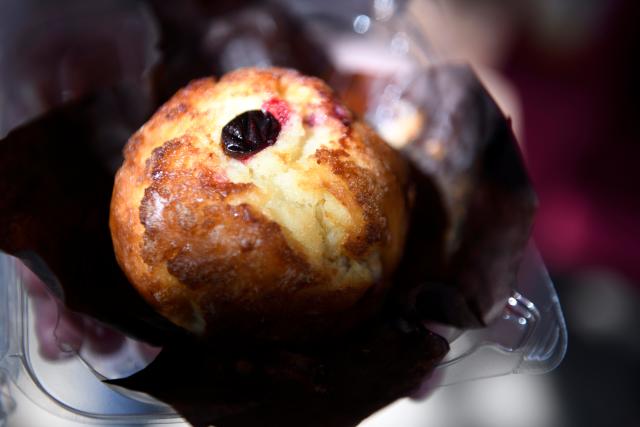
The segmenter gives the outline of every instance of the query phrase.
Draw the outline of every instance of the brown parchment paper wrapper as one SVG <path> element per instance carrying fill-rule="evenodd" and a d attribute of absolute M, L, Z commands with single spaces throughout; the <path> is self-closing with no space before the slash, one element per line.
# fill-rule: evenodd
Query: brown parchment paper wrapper
<path fill-rule="evenodd" d="M 403 151 L 413 167 L 415 199 L 409 242 L 387 304 L 378 316 L 345 336 L 316 343 L 271 345 L 267 343 L 221 341 L 199 342 L 156 314 L 136 293 L 116 264 L 109 233 L 108 216 L 113 176 L 121 160 L 120 152 L 127 138 L 173 90 L 202 75 L 222 72 L 239 65 L 224 59 L 235 32 L 243 36 L 265 14 L 280 23 L 264 37 L 255 55 L 269 55 L 270 47 L 295 38 L 284 58 L 269 56 L 274 65 L 293 66 L 321 76 L 335 74 L 320 52 L 310 48 L 301 29 L 280 10 L 257 7 L 227 15 L 230 6 L 223 2 L 220 10 L 196 1 L 185 2 L 175 16 L 160 0 L 147 3 L 160 35 L 160 59 L 152 71 L 124 84 L 105 84 L 88 95 L 84 88 L 76 97 L 12 131 L 0 141 L 0 249 L 22 259 L 69 309 L 100 320 L 135 338 L 165 347 L 153 364 L 129 378 L 111 381 L 113 385 L 145 392 L 169 404 L 194 425 L 238 426 L 253 425 L 353 426 L 379 408 L 416 391 L 448 351 L 447 341 L 423 328 L 423 320 L 433 319 L 461 326 L 479 326 L 489 321 L 504 304 L 531 226 L 535 202 L 509 123 L 469 68 L 449 65 L 433 66 L 424 74 L 428 89 L 424 107 L 428 118 L 423 134 Z M 239 23 L 230 33 L 221 34 L 226 19 Z M 311 61 L 303 60 L 305 50 L 315 54 Z"/>
<path fill-rule="evenodd" d="M 417 314 L 424 318 L 463 327 L 484 326 L 501 313 L 515 281 L 517 270 L 530 235 L 538 201 L 530 183 L 510 121 L 504 115 L 471 68 L 465 65 L 444 64 L 428 68 L 425 81 L 427 97 L 423 105 L 428 121 L 421 138 L 403 148 L 403 152 L 412 163 L 418 190 L 401 282 L 408 284 L 414 293 Z"/>

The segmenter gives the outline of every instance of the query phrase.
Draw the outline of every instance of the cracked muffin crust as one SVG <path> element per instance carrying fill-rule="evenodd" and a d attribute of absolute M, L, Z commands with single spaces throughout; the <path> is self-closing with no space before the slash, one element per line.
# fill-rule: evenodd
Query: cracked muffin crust
<path fill-rule="evenodd" d="M 195 81 L 182 89 L 132 136 L 124 150 L 125 160 L 116 176 L 111 206 L 110 226 L 117 260 L 133 285 L 156 310 L 179 326 L 201 336 L 222 333 L 244 334 L 271 339 L 287 339 L 311 334 L 340 332 L 367 316 L 377 305 L 402 254 L 407 226 L 408 197 L 405 166 L 401 158 L 366 125 L 353 117 L 324 82 L 287 69 L 247 69 L 226 74 L 218 83 L 210 77 Z M 258 110 L 277 120 L 280 128 L 274 143 L 241 158 L 234 158 L 225 153 L 222 129 L 241 114 Z"/>

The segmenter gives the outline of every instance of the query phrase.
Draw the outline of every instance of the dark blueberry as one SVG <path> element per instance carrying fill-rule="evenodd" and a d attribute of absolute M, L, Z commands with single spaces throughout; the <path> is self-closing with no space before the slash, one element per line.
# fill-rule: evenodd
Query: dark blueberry
<path fill-rule="evenodd" d="M 254 154 L 275 143 L 281 129 L 281 126 L 277 119 L 270 113 L 259 110 L 251 110 L 243 113 L 237 116 L 224 126 L 221 137 L 224 151 L 227 155 L 236 159 L 245 159 Z"/>

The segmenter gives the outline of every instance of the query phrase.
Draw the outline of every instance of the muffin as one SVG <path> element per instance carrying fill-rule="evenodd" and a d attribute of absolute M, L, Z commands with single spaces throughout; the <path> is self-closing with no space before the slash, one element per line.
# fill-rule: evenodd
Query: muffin
<path fill-rule="evenodd" d="M 194 81 L 174 95 L 154 116 L 131 137 L 124 150 L 124 163 L 116 175 L 110 213 L 111 233 L 117 261 L 138 292 L 161 314 L 184 329 L 198 335 L 238 334 L 270 339 L 288 339 L 344 331 L 368 317 L 378 307 L 403 252 L 407 228 L 408 196 L 405 165 L 400 157 L 365 124 L 353 117 L 325 83 L 292 70 L 246 68 L 229 73 L 216 82 L 212 77 Z"/>

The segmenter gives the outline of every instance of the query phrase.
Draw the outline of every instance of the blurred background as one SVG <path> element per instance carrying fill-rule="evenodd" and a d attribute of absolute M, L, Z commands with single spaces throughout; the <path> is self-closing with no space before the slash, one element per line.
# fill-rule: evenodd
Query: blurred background
<path fill-rule="evenodd" d="M 638 124 L 640 109 L 640 3 L 634 0 L 425 0 L 426 7 L 420 15 L 434 48 L 441 56 L 471 62 L 514 123 L 540 203 L 533 236 L 557 287 L 567 321 L 570 341 L 566 358 L 559 368 L 546 377 L 510 376 L 441 388 L 424 405 L 402 400 L 366 426 L 389 425 L 479 427 L 640 426 L 640 333 L 640 190 L 640 128 Z M 30 72 L 33 79 L 49 79 L 47 68 L 21 68 L 31 60 L 46 64 L 47 58 L 64 49 L 64 40 L 42 46 L 37 16 L 52 12 L 54 2 L 1 0 L 0 5 L 0 39 L 6 47 L 0 53 L 0 86 L 4 94 L 0 108 L 0 134 L 51 107 L 81 94 L 95 84 L 109 84 L 110 75 L 137 75 L 157 59 L 146 37 L 159 29 L 146 12 L 132 20 L 128 13 L 109 15 L 118 25 L 97 26 L 92 33 L 96 43 L 110 46 L 112 56 L 128 50 L 117 48 L 134 40 L 135 54 L 116 70 L 104 70 L 100 54 L 67 55 L 69 62 L 56 73 L 62 88 L 27 94 L 12 82 Z M 29 422 L 33 410 L 27 402 L 20 406 L 13 425 Z M 93 81 L 84 83 L 73 76 L 78 67 L 95 67 Z M 21 38 L 20 19 L 35 24 L 28 28 L 30 38 Z M 126 135 L 130 130 L 120 122 L 110 130 Z M 124 2 L 96 2 L 96 11 Z M 142 104 L 130 117 L 144 117 L 148 112 Z M 155 2 L 160 9 L 171 14 L 169 2 Z M 137 88 L 127 96 L 146 96 L 145 88 Z M 59 2 L 80 9 L 87 6 L 82 2 Z M 361 0 L 347 4 L 356 14 Z M 86 34 L 81 21 L 74 30 Z M 7 104 L 22 106 L 8 111 Z M 81 56 L 83 63 L 72 62 Z"/>
<path fill-rule="evenodd" d="M 452 26 L 436 18 L 428 22 L 434 44 L 452 56 L 468 60 L 481 69 L 488 68 L 487 80 L 504 109 L 514 117 L 530 174 L 540 201 L 534 232 L 535 241 L 555 282 L 565 314 L 570 337 L 565 361 L 552 374 L 540 377 L 512 376 L 452 387 L 432 402 L 431 411 L 444 421 L 423 424 L 439 426 L 639 426 L 640 338 L 640 193 L 637 188 L 640 183 L 640 130 L 638 126 L 640 90 L 640 4 L 633 0 L 454 0 L 431 5 L 449 15 Z M 464 401 L 464 407 L 447 414 L 435 401 L 449 393 L 451 401 Z"/>

